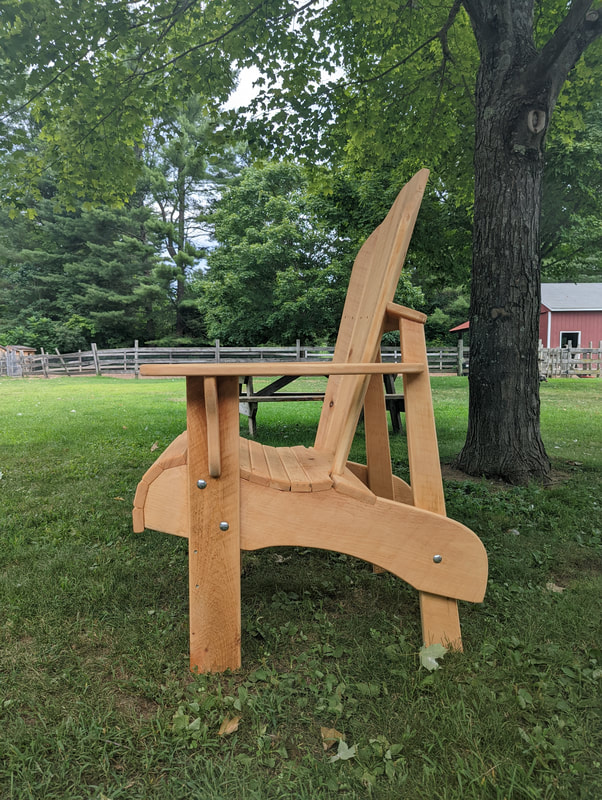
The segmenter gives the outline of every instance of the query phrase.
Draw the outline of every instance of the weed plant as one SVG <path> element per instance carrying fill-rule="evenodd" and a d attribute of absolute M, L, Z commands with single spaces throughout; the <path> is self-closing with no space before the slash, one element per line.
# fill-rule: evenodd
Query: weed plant
<path fill-rule="evenodd" d="M 15 800 L 177 800 L 251 800 L 337 798 L 465 800 L 599 800 L 602 796 L 601 641 L 601 570 L 602 380 L 558 380 L 542 385 L 542 431 L 556 473 L 553 486 L 510 487 L 445 471 L 448 514 L 476 530 L 490 556 L 490 580 L 483 605 L 461 604 L 465 653 L 444 655 L 436 672 L 422 668 L 418 653 L 421 644 L 417 593 L 390 575 L 376 575 L 361 561 L 322 551 L 278 548 L 243 556 L 243 668 L 235 673 L 194 676 L 188 670 L 187 553 L 185 540 L 153 532 L 132 534 L 130 512 L 137 481 L 161 450 L 186 426 L 183 380 L 124 380 L 112 378 L 64 378 L 48 380 L 0 380 L 0 797 Z M 442 461 L 448 464 L 462 444 L 466 429 L 467 385 L 464 378 L 434 378 L 433 387 Z M 310 403 L 260 406 L 258 439 L 271 444 L 311 444 L 320 408 Z M 395 472 L 408 477 L 404 435 L 391 437 Z M 361 460 L 364 446 L 358 434 L 352 456 Z"/>

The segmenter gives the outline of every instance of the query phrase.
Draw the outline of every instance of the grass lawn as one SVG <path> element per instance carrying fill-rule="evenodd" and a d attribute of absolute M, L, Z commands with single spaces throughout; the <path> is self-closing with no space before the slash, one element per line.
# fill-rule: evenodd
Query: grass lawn
<path fill-rule="evenodd" d="M 594 800 L 602 799 L 602 513 L 602 380 L 556 380 L 542 385 L 542 431 L 557 477 L 553 487 L 508 487 L 450 476 L 444 483 L 449 514 L 477 531 L 490 555 L 490 581 L 483 605 L 461 604 L 465 653 L 445 655 L 438 671 L 429 672 L 419 664 L 420 632 L 416 592 L 389 575 L 375 575 L 363 562 L 322 551 L 272 549 L 243 556 L 243 669 L 230 675 L 194 676 L 188 672 L 187 541 L 153 532 L 131 533 L 131 504 L 137 482 L 156 455 L 185 427 L 184 383 L 180 380 L 124 380 L 113 378 L 58 378 L 51 381 L 0 379 L 0 797 L 8 799 L 246 800 L 348 798 L 467 800 L 552 798 Z M 464 441 L 467 411 L 467 383 L 465 378 L 435 377 L 433 387 L 442 461 L 448 463 Z M 319 409 L 314 403 L 261 405 L 258 417 L 258 439 L 274 444 L 311 444 Z M 391 443 L 395 472 L 407 477 L 405 442 L 399 435 Z M 346 744 L 324 751 L 321 727 L 344 733 Z M 238 730 L 220 735 L 220 725 L 238 719 Z M 361 459 L 362 444 L 359 436 L 352 457 Z"/>

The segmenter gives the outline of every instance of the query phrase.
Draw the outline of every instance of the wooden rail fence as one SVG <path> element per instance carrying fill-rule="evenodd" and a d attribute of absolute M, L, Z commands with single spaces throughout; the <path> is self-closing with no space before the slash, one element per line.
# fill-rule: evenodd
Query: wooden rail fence
<path fill-rule="evenodd" d="M 217 339 L 213 347 L 162 348 L 152 347 L 139 347 L 137 342 L 130 348 L 99 350 L 93 342 L 90 350 L 75 353 L 45 352 L 33 355 L 21 355 L 10 362 L 0 354 L 0 376 L 25 377 L 47 377 L 62 375 L 109 375 L 122 374 L 138 376 L 141 363 L 183 363 L 191 361 L 231 362 L 284 361 L 302 361 L 331 360 L 334 351 L 333 347 L 313 347 L 301 345 L 299 341 L 293 347 L 224 347 Z M 467 368 L 469 353 L 467 347 L 432 349 L 428 350 L 429 370 L 434 373 L 463 374 Z M 388 363 L 402 361 L 399 347 L 383 347 L 381 353 L 382 360 Z"/>
<path fill-rule="evenodd" d="M 64 354 L 58 351 L 29 355 L 20 353 L 0 354 L 0 376 L 19 377 L 48 377 L 60 375 L 107 375 L 122 374 L 138 376 L 140 365 L 144 363 L 181 363 L 191 361 L 239 361 L 243 362 L 266 361 L 306 361 L 332 358 L 333 348 L 304 346 L 299 342 L 293 347 L 223 347 L 217 340 L 214 346 L 177 348 L 138 347 L 136 342 L 132 348 L 100 350 L 92 343 L 91 350 Z M 564 348 L 539 348 L 539 366 L 541 378 L 588 377 L 602 377 L 602 341 L 598 347 Z M 434 374 L 468 374 L 469 350 L 464 347 L 428 349 L 429 371 Z M 386 362 L 401 361 L 400 348 L 382 347 L 381 358 Z"/>
<path fill-rule="evenodd" d="M 539 363 L 540 375 L 545 378 L 578 377 L 595 377 L 600 378 L 602 374 L 602 340 L 597 347 L 593 347 L 591 342 L 589 347 L 577 348 L 566 347 L 562 348 L 543 348 L 540 341 L 539 354 Z"/>

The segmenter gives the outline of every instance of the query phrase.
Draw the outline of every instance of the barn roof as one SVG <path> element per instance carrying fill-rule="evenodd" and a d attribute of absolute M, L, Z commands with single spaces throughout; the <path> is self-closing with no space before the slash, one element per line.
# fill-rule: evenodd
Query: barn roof
<path fill-rule="evenodd" d="M 541 301 L 544 306 L 551 311 L 602 311 L 602 283 L 544 283 L 541 287 Z"/>

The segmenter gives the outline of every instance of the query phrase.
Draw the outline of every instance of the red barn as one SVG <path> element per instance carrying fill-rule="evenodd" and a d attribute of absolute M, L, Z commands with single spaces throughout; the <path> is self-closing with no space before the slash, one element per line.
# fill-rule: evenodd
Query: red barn
<path fill-rule="evenodd" d="M 602 283 L 544 283 L 541 287 L 541 298 L 539 336 L 544 348 L 566 347 L 581 348 L 588 347 L 591 342 L 596 348 L 602 340 Z"/>

